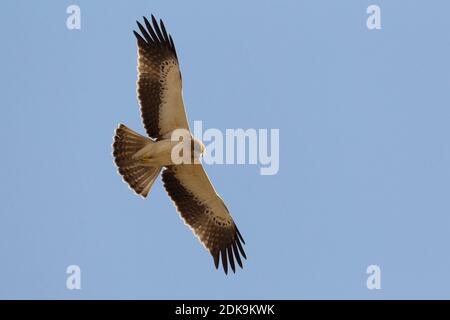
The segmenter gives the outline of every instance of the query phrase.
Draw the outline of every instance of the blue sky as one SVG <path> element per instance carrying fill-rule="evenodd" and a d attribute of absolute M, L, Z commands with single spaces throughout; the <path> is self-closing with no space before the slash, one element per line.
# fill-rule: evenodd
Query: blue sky
<path fill-rule="evenodd" d="M 120 1 L 3 1 L 0 34 L 2 40 L 0 86 L 2 152 L 0 176 L 0 298 L 84 299 L 99 298 L 152 299 L 243 298 L 292 299 L 315 298 L 450 298 L 450 196 L 450 66 L 449 1 L 300 1 Z M 214 269 L 212 259 L 180 219 L 158 179 L 147 201 L 132 194 L 117 174 L 111 155 L 112 133 L 120 121 L 143 134 L 135 93 L 136 65 L 135 20 L 152 13 L 163 18 L 175 41 L 183 75 L 185 104 L 190 121 L 201 120 L 205 128 L 276 128 L 280 130 L 280 170 L 276 176 L 261 176 L 257 165 L 215 165 L 205 168 L 226 203 L 245 238 L 248 258 L 242 271 L 227 276 Z M 373 3 L 381 7 L 382 30 L 369 31 L 366 26 L 366 8 Z M 66 289 L 66 267 L 76 263 L 82 270 L 82 290 Z M 66 29 L 66 7 L 73 3 L 81 7 L 81 30 Z M 373 263 L 381 267 L 381 290 L 366 289 L 366 268 Z"/>

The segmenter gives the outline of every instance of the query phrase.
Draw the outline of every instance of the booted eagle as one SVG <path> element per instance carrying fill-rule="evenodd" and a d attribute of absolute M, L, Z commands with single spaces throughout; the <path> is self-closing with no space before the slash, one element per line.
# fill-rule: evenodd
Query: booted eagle
<path fill-rule="evenodd" d="M 181 217 L 213 257 L 216 269 L 221 259 L 225 274 L 228 270 L 228 264 L 235 273 L 235 260 L 242 269 L 242 257 L 247 258 L 242 245 L 245 243 L 224 202 L 215 190 L 199 160 L 204 152 L 204 145 L 191 135 L 182 97 L 182 79 L 177 55 L 172 38 L 167 32 L 162 20 L 158 23 L 152 14 L 152 24 L 144 17 L 144 25 L 137 21 L 140 33 L 133 31 L 137 39 L 138 53 L 138 68 L 137 93 L 143 121 L 148 137 L 144 137 L 122 124 L 116 129 L 113 146 L 113 156 L 119 172 L 123 179 L 136 194 L 147 197 L 152 186 L 161 171 L 163 184 Z M 172 150 L 181 144 L 172 138 L 174 133 L 183 129 L 189 134 L 191 155 L 193 162 L 174 162 Z"/>

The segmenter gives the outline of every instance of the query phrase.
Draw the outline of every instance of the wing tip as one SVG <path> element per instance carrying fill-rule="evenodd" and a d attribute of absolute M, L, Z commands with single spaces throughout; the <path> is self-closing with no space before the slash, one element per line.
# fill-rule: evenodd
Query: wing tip
<path fill-rule="evenodd" d="M 232 247 L 231 243 L 227 249 L 226 249 L 228 254 L 228 258 L 230 266 L 233 272 L 234 274 L 236 270 L 235 268 L 235 264 L 234 261 L 233 254 L 231 245 Z"/>
<path fill-rule="evenodd" d="M 226 248 L 220 250 L 221 254 L 222 263 L 223 269 L 226 275 L 227 273 L 228 275 L 228 263 L 226 255 Z"/>
<path fill-rule="evenodd" d="M 242 246 L 239 241 L 236 237 L 235 240 L 227 247 L 222 248 L 215 250 L 211 250 L 210 252 L 213 258 L 214 262 L 215 270 L 219 269 L 219 265 L 222 264 L 222 267 L 225 274 L 228 275 L 229 268 L 235 274 L 237 268 L 236 264 L 242 269 L 244 269 L 242 260 L 241 255 L 245 260 L 247 257 Z"/>
<path fill-rule="evenodd" d="M 133 30 L 133 34 L 134 34 L 138 42 L 141 41 L 145 42 L 145 41 L 142 37 L 137 31 Z"/>
<path fill-rule="evenodd" d="M 219 265 L 219 254 L 215 252 L 211 251 L 211 255 L 213 256 L 215 268 L 218 269 Z"/>
<path fill-rule="evenodd" d="M 138 21 L 136 20 L 138 27 L 142 34 L 142 35 L 134 30 L 133 31 L 138 41 L 144 41 L 145 44 L 161 45 L 161 44 L 171 51 L 178 61 L 177 53 L 175 47 L 174 42 L 170 34 L 166 30 L 166 28 L 162 19 L 161 18 L 159 23 L 153 14 L 151 14 L 151 24 L 147 17 L 143 16 L 145 27 Z"/>

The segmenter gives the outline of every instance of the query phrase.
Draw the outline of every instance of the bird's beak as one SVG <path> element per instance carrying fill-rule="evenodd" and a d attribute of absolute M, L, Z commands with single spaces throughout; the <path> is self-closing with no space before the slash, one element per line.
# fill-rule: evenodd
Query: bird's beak
<path fill-rule="evenodd" d="M 203 143 L 201 145 L 201 154 L 204 155 L 205 153 L 205 147 Z"/>

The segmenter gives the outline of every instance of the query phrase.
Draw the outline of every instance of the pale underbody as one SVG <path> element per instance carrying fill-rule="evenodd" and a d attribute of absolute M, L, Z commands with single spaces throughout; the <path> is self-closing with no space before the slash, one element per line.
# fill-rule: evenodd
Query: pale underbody
<path fill-rule="evenodd" d="M 140 160 L 141 164 L 145 166 L 167 166 L 181 164 L 178 162 L 174 162 L 174 157 L 183 153 L 182 149 L 186 148 L 190 149 L 190 145 L 191 138 L 194 143 L 193 150 L 192 149 L 193 158 L 188 157 L 183 164 L 192 163 L 200 163 L 199 160 L 205 149 L 204 145 L 197 139 L 190 135 L 182 141 L 171 139 L 172 133 L 164 135 L 163 139 L 154 142 L 150 140 L 147 145 L 134 154 L 132 158 L 136 160 Z M 186 151 L 191 152 L 191 149 Z M 170 138 L 164 138 L 168 136 Z"/>

